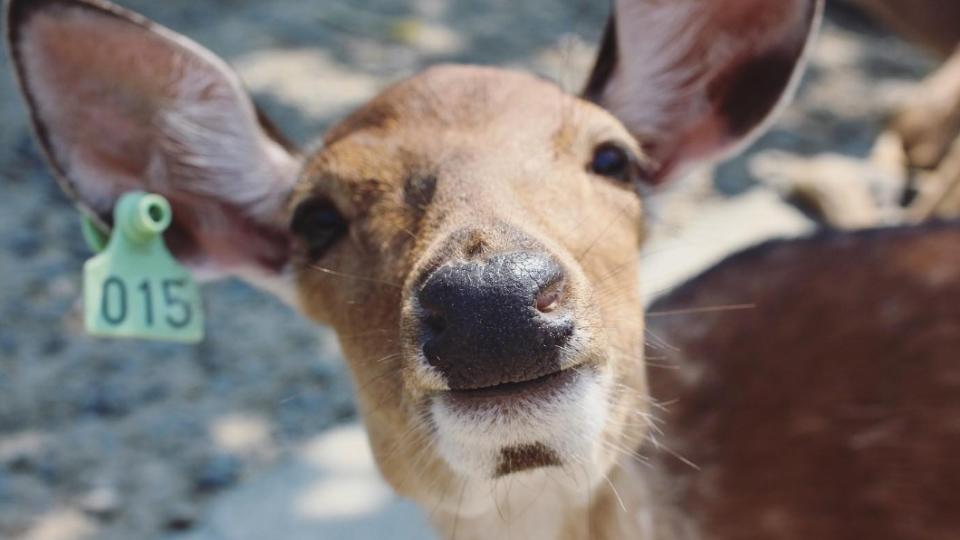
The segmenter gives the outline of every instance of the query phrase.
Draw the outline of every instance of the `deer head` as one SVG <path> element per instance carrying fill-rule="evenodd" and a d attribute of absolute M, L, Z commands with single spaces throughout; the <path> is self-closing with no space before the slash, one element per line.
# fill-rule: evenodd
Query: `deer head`
<path fill-rule="evenodd" d="M 435 511 L 440 528 L 496 512 L 492 488 L 504 477 L 551 478 L 550 493 L 570 494 L 570 504 L 587 504 L 599 483 L 647 433 L 641 294 L 635 258 L 646 233 L 643 193 L 676 177 L 687 165 L 727 155 L 756 135 L 792 87 L 821 6 L 816 0 L 619 0 L 584 95 L 569 95 L 550 82 L 501 68 L 440 65 L 390 87 L 330 130 L 317 150 L 304 154 L 292 148 L 265 122 L 226 63 L 188 39 L 102 0 L 11 0 L 7 16 L 9 44 L 39 140 L 62 187 L 84 209 L 108 226 L 113 203 L 124 190 L 143 189 L 163 194 L 172 202 L 175 219 L 166 241 L 177 256 L 204 276 L 239 275 L 283 296 L 313 320 L 335 328 L 354 378 L 361 412 L 380 470 L 396 490 Z M 316 81 L 318 93 L 334 81 Z"/>

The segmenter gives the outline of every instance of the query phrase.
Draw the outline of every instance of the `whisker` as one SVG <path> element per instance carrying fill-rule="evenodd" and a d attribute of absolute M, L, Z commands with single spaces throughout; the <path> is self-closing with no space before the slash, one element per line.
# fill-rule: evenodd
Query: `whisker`
<path fill-rule="evenodd" d="M 380 284 L 392 287 L 398 289 L 402 289 L 401 285 L 391 282 L 370 277 L 356 275 L 340 272 L 327 268 L 316 265 L 310 265 L 308 269 L 320 272 L 337 277 L 339 277 Z"/>
<path fill-rule="evenodd" d="M 622 498 L 619 493 L 612 481 L 609 478 L 609 474 L 604 474 L 603 478 L 610 487 L 616 498 L 621 509 L 625 513 L 627 513 L 627 510 Z"/>
<path fill-rule="evenodd" d="M 684 457 L 674 450 L 659 441 L 651 434 L 649 439 L 656 449 L 664 451 L 682 463 L 690 467 L 696 471 L 701 471 L 701 467 L 690 460 Z"/>
<path fill-rule="evenodd" d="M 361 331 L 363 332 L 337 334 L 341 340 L 355 338 L 364 337 L 368 337 L 373 335 L 393 333 L 395 331 L 391 329 L 382 328 L 384 329 L 376 329 Z M 392 343 L 396 340 L 391 339 L 386 343 Z"/>
<path fill-rule="evenodd" d="M 647 317 L 658 317 L 692 314 L 700 314 L 722 312 L 739 311 L 756 309 L 757 304 L 732 304 L 730 305 L 708 306 L 696 308 L 692 308 L 647 312 Z"/>
<path fill-rule="evenodd" d="M 459 498 L 458 502 L 457 511 L 455 515 L 452 533 L 452 540 L 456 540 L 459 522 L 460 510 L 462 506 L 463 501 L 468 481 L 467 479 L 464 479 Z"/>
<path fill-rule="evenodd" d="M 599 244 L 602 239 L 606 237 L 611 228 L 621 219 L 626 218 L 626 212 L 622 205 L 617 205 L 617 214 L 609 222 L 606 226 L 602 228 L 600 232 L 588 246 L 578 254 L 575 258 L 576 261 L 580 262 Z"/>

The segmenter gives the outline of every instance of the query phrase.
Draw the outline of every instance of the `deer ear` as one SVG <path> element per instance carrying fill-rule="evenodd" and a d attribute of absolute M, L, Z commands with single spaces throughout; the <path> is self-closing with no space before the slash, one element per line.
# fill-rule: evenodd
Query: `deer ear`
<path fill-rule="evenodd" d="M 754 139 L 796 84 L 810 38 L 822 13 L 822 0 L 617 0 L 593 71 L 583 95 L 608 109 L 624 123 L 659 165 L 653 181 L 662 183 L 693 162 L 722 157 Z"/>
<path fill-rule="evenodd" d="M 184 37 L 102 0 L 9 0 L 7 14 L 7 37 L 23 95 L 28 103 L 36 134 L 63 189 L 82 207 L 109 226 L 112 206 L 123 192 L 138 189 L 159 193 L 170 199 L 176 218 L 165 239 L 178 259 L 207 274 L 278 274 L 286 265 L 289 247 L 284 207 L 300 169 L 300 158 L 264 125 L 236 75 L 216 56 Z"/>

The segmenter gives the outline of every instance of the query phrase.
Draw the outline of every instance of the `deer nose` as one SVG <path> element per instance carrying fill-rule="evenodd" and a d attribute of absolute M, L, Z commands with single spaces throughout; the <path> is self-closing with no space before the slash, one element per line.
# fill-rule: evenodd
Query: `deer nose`
<path fill-rule="evenodd" d="M 485 260 L 470 260 L 441 266 L 427 278 L 417 296 L 421 307 L 422 349 L 427 362 L 443 373 L 451 390 L 462 390 L 486 388 L 503 384 L 529 381 L 560 371 L 561 348 L 569 341 L 574 329 L 573 319 L 564 307 L 565 274 L 560 264 L 548 255 L 525 251 L 498 255 Z"/>

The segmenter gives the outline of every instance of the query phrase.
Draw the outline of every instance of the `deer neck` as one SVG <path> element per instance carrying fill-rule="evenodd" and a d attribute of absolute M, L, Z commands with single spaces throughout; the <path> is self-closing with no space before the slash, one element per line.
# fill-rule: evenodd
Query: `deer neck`
<path fill-rule="evenodd" d="M 615 540 L 627 538 L 638 540 L 671 540 L 688 537 L 667 532 L 678 528 L 671 518 L 676 513 L 654 503 L 651 487 L 660 483 L 651 481 L 654 470 L 633 458 L 627 458 L 603 478 L 589 478 L 573 466 L 563 469 L 544 469 L 511 475 L 494 481 L 465 480 L 456 492 L 447 493 L 444 509 L 432 512 L 431 519 L 441 538 L 463 540 L 485 540 L 491 538 L 534 538 L 546 540 Z M 454 510 L 447 510 L 452 504 Z"/>

